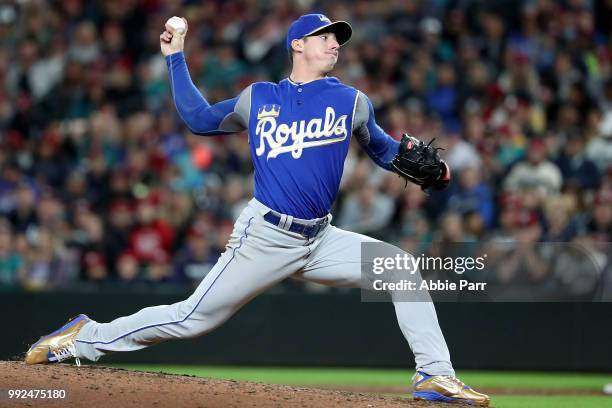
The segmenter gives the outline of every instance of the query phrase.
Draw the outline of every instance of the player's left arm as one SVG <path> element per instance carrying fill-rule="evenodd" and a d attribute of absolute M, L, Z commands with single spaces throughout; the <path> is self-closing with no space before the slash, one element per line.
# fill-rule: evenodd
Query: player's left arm
<path fill-rule="evenodd" d="M 355 112 L 353 118 L 353 134 L 357 139 L 362 147 L 375 163 L 386 170 L 398 172 L 404 178 L 408 175 L 393 166 L 394 159 L 405 154 L 406 146 L 412 146 L 410 143 L 411 139 L 416 144 L 422 143 L 416 138 L 404 136 L 401 142 L 395 140 L 389 135 L 376 123 L 373 105 L 367 96 L 358 91 L 355 107 Z M 441 167 L 439 176 L 432 177 L 427 173 L 427 180 L 422 180 L 412 177 L 407 178 L 424 188 L 433 187 L 438 189 L 445 188 L 450 180 L 450 171 L 445 162 L 437 159 Z"/>
<path fill-rule="evenodd" d="M 395 140 L 389 135 L 376 123 L 373 105 L 367 96 L 358 90 L 353 123 L 353 134 L 364 150 L 377 165 L 387 170 L 392 171 L 391 163 L 398 152 L 399 146 L 399 142 Z"/>

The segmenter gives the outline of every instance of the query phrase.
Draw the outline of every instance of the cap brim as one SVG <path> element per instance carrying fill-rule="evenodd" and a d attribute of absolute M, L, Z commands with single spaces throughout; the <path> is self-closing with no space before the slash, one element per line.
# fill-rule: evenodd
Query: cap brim
<path fill-rule="evenodd" d="M 352 33 L 352 27 L 348 22 L 344 21 L 337 21 L 319 28 L 303 36 L 305 37 L 315 35 L 319 33 L 326 32 L 331 32 L 335 34 L 339 45 L 341 46 L 350 40 Z"/>

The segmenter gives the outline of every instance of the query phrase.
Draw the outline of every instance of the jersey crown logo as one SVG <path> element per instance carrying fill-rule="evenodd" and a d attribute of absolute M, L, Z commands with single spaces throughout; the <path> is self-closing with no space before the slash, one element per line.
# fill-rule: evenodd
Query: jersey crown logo
<path fill-rule="evenodd" d="M 280 107 L 275 111 L 270 109 L 271 105 L 264 105 L 258 109 L 258 120 L 255 132 L 259 137 L 259 145 L 256 149 L 257 156 L 262 156 L 266 150 L 266 143 L 270 148 L 265 159 L 275 158 L 282 153 L 291 152 L 293 159 L 300 159 L 303 149 L 341 142 L 347 138 L 348 132 L 346 123 L 348 115 L 343 115 L 337 118 L 335 110 L 329 106 L 325 109 L 325 118 L 314 118 L 307 122 L 305 120 L 295 121 L 289 124 L 277 124 L 277 117 L 280 111 Z M 291 137 L 291 143 L 286 143 Z"/>
<path fill-rule="evenodd" d="M 280 105 L 274 104 L 266 104 L 261 106 L 258 110 L 257 118 L 258 120 L 267 117 L 278 117 L 280 114 Z"/>

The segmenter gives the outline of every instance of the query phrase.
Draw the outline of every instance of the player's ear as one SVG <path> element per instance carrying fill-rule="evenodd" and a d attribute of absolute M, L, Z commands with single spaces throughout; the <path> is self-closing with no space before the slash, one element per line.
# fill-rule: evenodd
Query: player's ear
<path fill-rule="evenodd" d="M 303 52 L 304 48 L 304 40 L 302 39 L 294 39 L 293 41 L 292 39 L 291 45 L 293 50 L 299 52 Z"/>

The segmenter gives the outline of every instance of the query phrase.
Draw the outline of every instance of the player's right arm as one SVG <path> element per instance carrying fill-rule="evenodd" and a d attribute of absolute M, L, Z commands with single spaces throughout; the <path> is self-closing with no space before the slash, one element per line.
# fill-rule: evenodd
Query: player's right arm
<path fill-rule="evenodd" d="M 184 47 L 184 41 L 187 29 L 181 35 L 171 27 L 166 25 L 166 29 L 160 36 L 160 48 L 166 59 L 173 98 L 179 115 L 192 132 L 199 135 L 217 135 L 241 132 L 248 127 L 248 119 L 250 108 L 250 98 L 251 86 L 247 87 L 239 96 L 211 105 L 205 99 L 193 83 L 189 74 L 183 51 Z"/>

